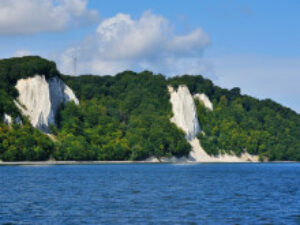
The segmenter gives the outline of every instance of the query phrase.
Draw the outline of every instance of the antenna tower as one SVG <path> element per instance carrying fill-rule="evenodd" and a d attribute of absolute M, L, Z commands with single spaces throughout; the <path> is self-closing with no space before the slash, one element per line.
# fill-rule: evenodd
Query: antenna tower
<path fill-rule="evenodd" d="M 77 68 L 77 57 L 73 57 L 73 73 L 75 77 L 77 74 L 76 70 Z"/>

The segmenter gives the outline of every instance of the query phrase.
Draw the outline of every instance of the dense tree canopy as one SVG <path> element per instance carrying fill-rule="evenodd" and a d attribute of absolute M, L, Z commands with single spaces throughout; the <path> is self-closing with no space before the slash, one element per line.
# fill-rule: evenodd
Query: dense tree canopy
<path fill-rule="evenodd" d="M 0 60 L 0 117 L 4 112 L 15 115 L 19 112 L 13 103 L 12 99 L 17 97 L 18 93 L 15 87 L 17 80 L 24 78 L 31 77 L 37 74 L 43 75 L 48 78 L 55 76 L 61 76 L 56 67 L 55 63 L 42 58 L 38 56 L 26 56 L 22 58 L 18 57 Z"/>
<path fill-rule="evenodd" d="M 167 85 L 177 86 L 181 84 L 186 84 L 192 94 L 199 93 L 205 93 L 213 101 L 214 111 L 207 110 L 200 102 L 196 101 L 197 110 L 202 131 L 199 135 L 203 147 L 210 154 L 217 154 L 221 152 L 233 152 L 238 155 L 245 151 L 272 160 L 300 160 L 300 116 L 290 109 L 282 106 L 268 99 L 261 101 L 246 95 L 242 95 L 239 87 L 228 90 L 214 85 L 211 81 L 200 76 L 190 76 L 186 75 L 167 79 L 161 75 L 155 75 L 148 71 L 137 73 L 126 71 L 115 76 L 97 76 L 87 75 L 76 77 L 60 75 L 56 68 L 55 64 L 39 57 L 25 57 L 0 60 L 0 159 L 9 161 L 30 160 L 45 160 L 52 158 L 59 160 L 138 160 L 153 156 L 159 157 L 175 155 L 179 157 L 188 155 L 191 147 L 185 139 L 183 131 L 177 128 L 170 120 L 172 113 Z M 10 126 L 5 125 L 2 120 L 4 112 L 15 117 L 20 114 L 13 102 L 19 95 L 14 87 L 18 79 L 35 75 L 42 74 L 48 78 L 58 75 L 72 88 L 80 101 L 80 105 L 76 105 L 72 102 L 61 106 L 57 118 L 57 126 L 50 127 L 55 138 L 50 138 L 36 129 L 32 128 L 27 119 L 23 117 L 23 125 L 14 124 Z"/>
<path fill-rule="evenodd" d="M 290 109 L 282 106 L 269 99 L 260 101 L 252 97 L 245 95 L 241 95 L 239 88 L 234 88 L 230 90 L 220 88 L 216 86 L 210 81 L 200 76 L 184 76 L 172 78 L 169 80 L 172 85 L 187 84 L 192 93 L 206 93 L 213 102 L 214 107 L 213 111 L 207 110 L 200 102 L 196 101 L 198 115 L 201 127 L 204 132 L 200 133 L 199 136 L 202 145 L 207 152 L 215 155 L 221 152 L 233 152 L 238 155 L 245 151 L 250 153 L 259 155 L 262 159 L 267 158 L 270 160 L 300 160 L 300 116 Z"/>
<path fill-rule="evenodd" d="M 127 71 L 113 77 L 109 76 L 101 77 L 90 76 L 72 77 L 64 77 L 65 80 L 80 98 L 81 103 L 79 107 L 73 104 L 69 104 L 61 110 L 59 118 L 59 138 L 66 141 L 66 135 L 71 143 L 74 139 L 73 137 L 80 137 L 85 142 L 89 149 L 87 158 L 102 160 L 131 160 L 144 159 L 150 156 L 154 156 L 158 157 L 175 155 L 180 156 L 188 155 L 190 150 L 190 146 L 184 138 L 184 133 L 168 120 L 171 116 L 171 106 L 169 102 L 169 96 L 166 88 L 167 82 L 163 76 L 159 75 L 154 75 L 150 72 L 146 71 L 139 74 Z M 71 133 L 72 137 L 68 137 Z"/>
<path fill-rule="evenodd" d="M 7 161 L 28 161 L 45 160 L 49 159 L 50 155 L 54 150 L 54 144 L 49 138 L 38 130 L 34 128 L 27 122 L 21 126 L 16 124 L 13 125 L 13 127 L 9 127 L 4 124 L 0 124 L 0 159 Z"/>

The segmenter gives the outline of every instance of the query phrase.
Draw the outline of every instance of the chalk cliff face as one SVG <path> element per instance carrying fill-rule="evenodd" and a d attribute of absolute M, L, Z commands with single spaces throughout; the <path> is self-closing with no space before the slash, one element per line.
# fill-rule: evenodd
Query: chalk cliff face
<path fill-rule="evenodd" d="M 206 108 L 212 111 L 213 111 L 213 105 L 209 98 L 204 93 L 200 94 L 198 93 L 194 95 L 193 96 L 193 97 L 203 103 Z"/>
<path fill-rule="evenodd" d="M 243 153 L 240 157 L 233 155 L 225 154 L 221 154 L 217 156 L 212 156 L 208 155 L 201 145 L 197 135 L 201 130 L 194 101 L 194 98 L 202 102 L 208 110 L 213 110 L 213 106 L 208 97 L 204 94 L 197 94 L 192 96 L 187 86 L 181 84 L 176 91 L 172 86 L 168 86 L 168 90 L 170 94 L 170 101 L 172 105 L 172 110 L 174 115 L 170 121 L 174 123 L 186 133 L 186 140 L 191 144 L 192 149 L 189 155 L 188 159 L 178 159 L 170 158 L 164 159 L 161 161 L 182 162 L 187 162 L 185 161 L 194 162 L 239 162 L 254 161 L 258 161 L 258 156 L 253 156 L 247 153 Z"/>
<path fill-rule="evenodd" d="M 180 85 L 176 91 L 173 87 L 169 86 L 168 88 L 170 95 L 170 101 L 172 105 L 172 110 L 174 115 L 171 119 L 171 123 L 172 121 L 174 123 L 186 133 L 186 139 L 189 140 L 193 140 L 197 135 L 200 131 L 200 127 L 197 115 L 196 106 L 195 108 L 194 100 L 188 88 L 184 85 Z"/>
<path fill-rule="evenodd" d="M 172 105 L 172 110 L 174 115 L 170 121 L 174 123 L 186 133 L 186 137 L 187 141 L 191 144 L 192 150 L 189 156 L 189 160 L 194 161 L 200 161 L 206 153 L 201 147 L 198 139 L 197 138 L 197 134 L 201 131 L 199 123 L 195 104 L 194 99 L 186 85 L 180 85 L 176 92 L 173 87 L 169 86 L 168 90 L 170 94 L 170 101 Z"/>
<path fill-rule="evenodd" d="M 56 77 L 51 78 L 46 81 L 45 76 L 36 75 L 36 76 L 30 78 L 17 80 L 16 88 L 19 93 L 18 101 L 19 102 L 15 101 L 16 104 L 20 109 L 24 115 L 28 116 L 32 125 L 37 128 L 44 132 L 49 132 L 49 124 L 55 124 L 55 119 L 58 108 L 61 103 L 65 103 L 69 101 L 73 101 L 77 104 L 79 104 L 78 100 L 71 89 L 67 86 L 64 83 L 60 78 Z"/>

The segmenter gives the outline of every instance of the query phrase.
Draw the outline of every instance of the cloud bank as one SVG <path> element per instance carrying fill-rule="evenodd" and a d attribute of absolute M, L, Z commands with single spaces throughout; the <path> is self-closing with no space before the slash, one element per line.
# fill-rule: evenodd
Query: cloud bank
<path fill-rule="evenodd" d="M 78 45 L 70 48 L 65 51 L 59 61 L 60 68 L 62 72 L 72 74 L 73 72 L 73 58 L 77 57 L 77 70 L 79 74 L 86 73 L 92 73 L 101 75 L 106 74 L 114 74 L 126 70 L 132 70 L 139 71 L 148 69 L 152 71 L 171 75 L 185 73 L 196 74 L 210 69 L 210 65 L 202 58 L 203 52 L 210 44 L 210 40 L 207 34 L 201 28 L 197 28 L 186 34 L 180 35 L 175 34 L 174 30 L 167 19 L 159 15 L 154 14 L 147 10 L 139 19 L 133 19 L 130 15 L 120 13 L 113 17 L 103 20 L 99 25 L 94 35 L 87 38 Z"/>
<path fill-rule="evenodd" d="M 9 35 L 32 34 L 43 32 L 54 32 L 61 31 L 73 26 L 78 26 L 87 24 L 94 22 L 98 19 L 98 12 L 95 10 L 87 10 L 87 0 L 0 0 L 0 35 Z"/>

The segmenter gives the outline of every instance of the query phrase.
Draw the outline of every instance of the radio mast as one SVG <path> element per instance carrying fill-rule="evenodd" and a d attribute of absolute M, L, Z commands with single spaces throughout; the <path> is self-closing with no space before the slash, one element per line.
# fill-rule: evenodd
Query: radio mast
<path fill-rule="evenodd" d="M 77 63 L 77 57 L 73 57 L 73 75 L 76 76 L 77 75 L 76 71 Z"/>

